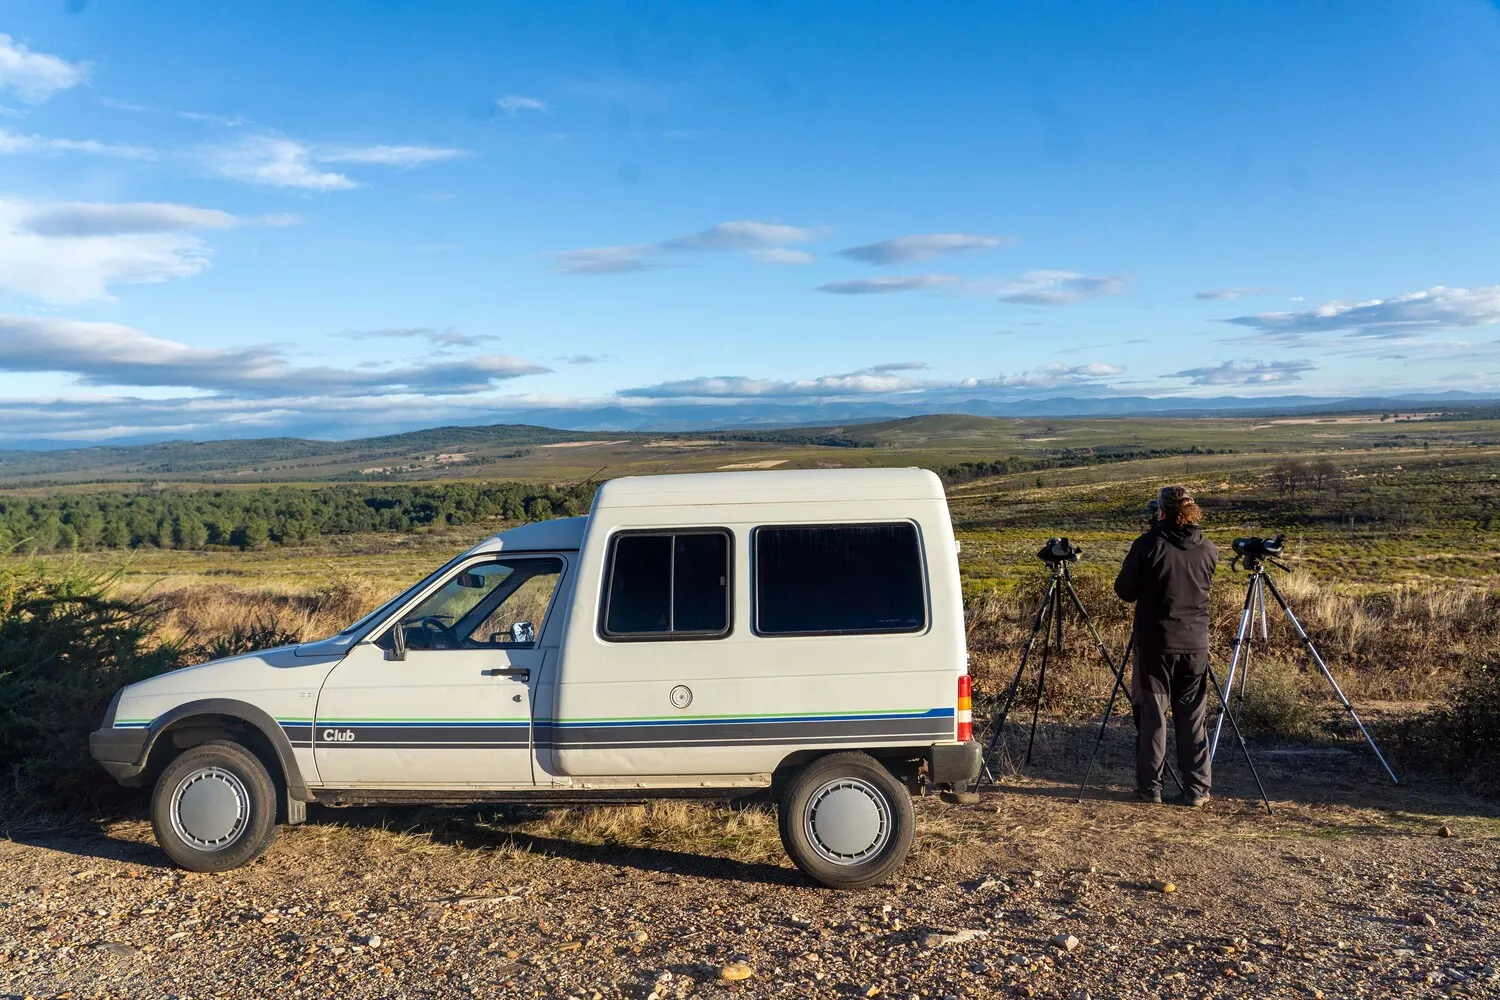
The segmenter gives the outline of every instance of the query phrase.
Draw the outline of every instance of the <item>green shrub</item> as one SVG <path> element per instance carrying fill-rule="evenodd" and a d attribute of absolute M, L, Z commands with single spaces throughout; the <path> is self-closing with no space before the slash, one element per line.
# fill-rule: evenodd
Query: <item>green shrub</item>
<path fill-rule="evenodd" d="M 1500 796 L 1500 664 L 1490 662 L 1471 666 L 1450 692 L 1447 702 L 1437 713 L 1439 736 L 1445 742 L 1451 765 L 1462 775 L 1465 786 L 1475 792 L 1493 797 Z"/>
<path fill-rule="evenodd" d="M 1295 667 L 1277 660 L 1262 659 L 1253 661 L 1243 704 L 1239 700 L 1240 681 L 1237 677 L 1230 700 L 1245 736 L 1269 737 L 1297 741 L 1312 739 L 1318 735 L 1318 710 L 1311 702 L 1303 688 L 1301 673 Z M 1217 713 L 1217 699 L 1210 693 L 1210 718 Z M 1220 681 L 1227 679 L 1221 674 Z"/>
<path fill-rule="evenodd" d="M 0 567 L 0 798 L 8 815 L 29 809 L 63 811 L 99 805 L 114 789 L 88 755 L 88 734 L 98 725 L 113 693 L 122 686 L 183 664 L 181 648 L 158 642 L 154 635 L 161 611 L 155 601 L 117 596 L 115 575 L 88 570 L 77 563 L 60 568 L 34 560 L 20 560 Z"/>

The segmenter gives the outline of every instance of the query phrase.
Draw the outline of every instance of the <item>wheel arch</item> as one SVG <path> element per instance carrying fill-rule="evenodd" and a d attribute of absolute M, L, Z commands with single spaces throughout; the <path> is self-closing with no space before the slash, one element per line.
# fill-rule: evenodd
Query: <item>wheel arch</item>
<path fill-rule="evenodd" d="M 793 751 L 783 758 L 772 773 L 771 791 L 773 798 L 779 800 L 780 794 L 786 783 L 799 772 L 817 760 L 837 753 L 860 752 L 874 758 L 897 780 L 905 784 L 912 794 L 920 794 L 921 768 L 929 749 L 924 746 L 912 747 L 829 747 Z"/>
<path fill-rule="evenodd" d="M 140 763 L 144 772 L 159 771 L 164 756 L 170 751 L 185 749 L 222 736 L 234 740 L 236 723 L 246 727 L 263 742 L 263 747 L 247 746 L 250 750 L 268 749 L 271 759 L 262 761 L 273 771 L 273 779 L 283 783 L 288 802 L 309 803 L 314 798 L 300 771 L 289 739 L 273 717 L 255 705 L 235 699 L 211 698 L 182 703 L 152 721 Z M 189 738 L 192 742 L 178 743 L 173 734 L 192 733 L 195 729 L 200 731 Z"/>

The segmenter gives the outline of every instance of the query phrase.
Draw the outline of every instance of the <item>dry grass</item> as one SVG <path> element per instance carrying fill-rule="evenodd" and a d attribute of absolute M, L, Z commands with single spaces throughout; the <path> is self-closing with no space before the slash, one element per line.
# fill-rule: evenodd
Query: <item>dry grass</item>
<path fill-rule="evenodd" d="M 1425 583 L 1373 591 L 1324 583 L 1304 574 L 1281 574 L 1275 581 L 1350 697 L 1408 702 L 1440 698 L 1468 664 L 1500 657 L 1500 597 L 1485 588 L 1456 583 Z M 977 688 L 986 695 L 1002 692 L 1013 674 L 1041 598 L 1045 579 L 1011 590 L 988 590 L 972 595 L 967 608 L 968 644 Z M 1046 709 L 1065 713 L 1097 710 L 1097 702 L 1108 694 L 1112 679 L 1086 630 L 1069 611 L 1062 658 L 1054 652 L 1048 667 Z M 1131 609 L 1115 599 L 1104 576 L 1087 567 L 1074 580 L 1080 595 L 1113 655 L 1118 656 L 1128 639 Z M 1214 656 L 1221 669 L 1227 667 L 1245 593 L 1245 576 L 1221 575 L 1212 594 Z M 1254 642 L 1257 664 L 1283 664 L 1313 671 L 1299 638 L 1273 601 L 1269 613 L 1270 642 Z M 1301 692 L 1316 699 L 1332 695 L 1314 673 L 1310 682 L 1299 682 Z M 1027 705 L 1033 696 L 1035 669 L 1028 669 L 1021 693 Z"/>
<path fill-rule="evenodd" d="M 156 593 L 164 609 L 159 636 L 164 641 L 177 642 L 208 654 L 245 651 L 256 647 L 305 641 L 332 635 L 375 607 L 388 595 L 371 581 L 356 576 L 342 576 L 311 592 L 292 592 L 268 589 L 244 589 L 223 585 L 201 583 Z"/>

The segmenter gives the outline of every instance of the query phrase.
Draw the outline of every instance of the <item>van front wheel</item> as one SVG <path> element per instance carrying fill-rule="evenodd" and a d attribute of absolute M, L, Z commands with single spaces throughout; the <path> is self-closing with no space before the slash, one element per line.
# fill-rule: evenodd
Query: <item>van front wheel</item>
<path fill-rule="evenodd" d="M 790 780 L 779 801 L 779 828 L 785 850 L 799 869 L 811 879 L 831 888 L 862 888 L 882 882 L 903 862 L 910 848 L 914 830 L 914 812 L 908 791 L 884 767 L 864 752 L 843 752 L 819 758 Z"/>
<path fill-rule="evenodd" d="M 264 765 L 246 748 L 230 741 L 212 741 L 184 751 L 164 769 L 153 790 L 152 819 L 156 840 L 174 863 L 192 872 L 223 872 L 243 865 L 262 855 L 276 836 L 276 789 Z"/>

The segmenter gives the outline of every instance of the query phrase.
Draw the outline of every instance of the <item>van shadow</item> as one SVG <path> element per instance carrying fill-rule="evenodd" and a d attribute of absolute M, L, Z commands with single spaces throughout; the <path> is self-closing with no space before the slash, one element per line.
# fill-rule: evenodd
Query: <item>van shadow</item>
<path fill-rule="evenodd" d="M 1418 816 L 1500 818 L 1500 804 L 1467 793 L 1451 775 L 1391 760 L 1401 784 L 1394 784 L 1357 731 L 1352 738 L 1290 743 L 1258 739 L 1246 739 L 1255 770 L 1270 800 L 1309 806 L 1336 806 Z M 1006 794 L 1076 801 L 1099 734 L 1098 721 L 1040 721 L 1030 765 L 1025 763 L 1028 726 L 1007 726 L 994 788 Z M 1082 795 L 1086 801 L 1133 802 L 1135 731 L 1128 717 L 1111 721 Z M 1258 803 L 1261 795 L 1242 750 L 1226 727 L 1213 766 L 1214 798 Z M 1163 796 L 1172 797 L 1180 791 L 1170 775 L 1163 775 Z M 1167 763 L 1176 769 L 1175 741 L 1169 737 Z M 1379 744 L 1389 760 L 1391 747 Z"/>
<path fill-rule="evenodd" d="M 512 850 L 614 868 L 627 868 L 647 873 L 784 886 L 805 886 L 810 884 L 795 868 L 659 847 L 590 844 L 506 828 L 515 818 L 527 816 L 529 807 L 481 806 L 440 811 L 431 807 L 353 807 L 332 809 L 310 806 L 308 824 L 324 821 L 348 828 L 393 830 L 430 838 L 433 842 L 464 849 Z"/>
<path fill-rule="evenodd" d="M 448 809 L 414 806 L 328 808 L 310 805 L 306 825 L 365 830 L 383 830 L 430 838 L 435 843 L 466 849 L 509 850 L 646 873 L 783 886 L 811 885 L 795 868 L 657 847 L 588 844 L 504 828 L 517 811 L 506 807 L 482 806 Z M 167 870 L 176 867 L 154 843 L 116 834 L 110 829 L 117 821 L 144 819 L 144 813 L 88 821 L 67 827 L 12 835 L 9 839 L 18 844 L 43 848 L 82 858 L 94 858 L 149 869 Z"/>

